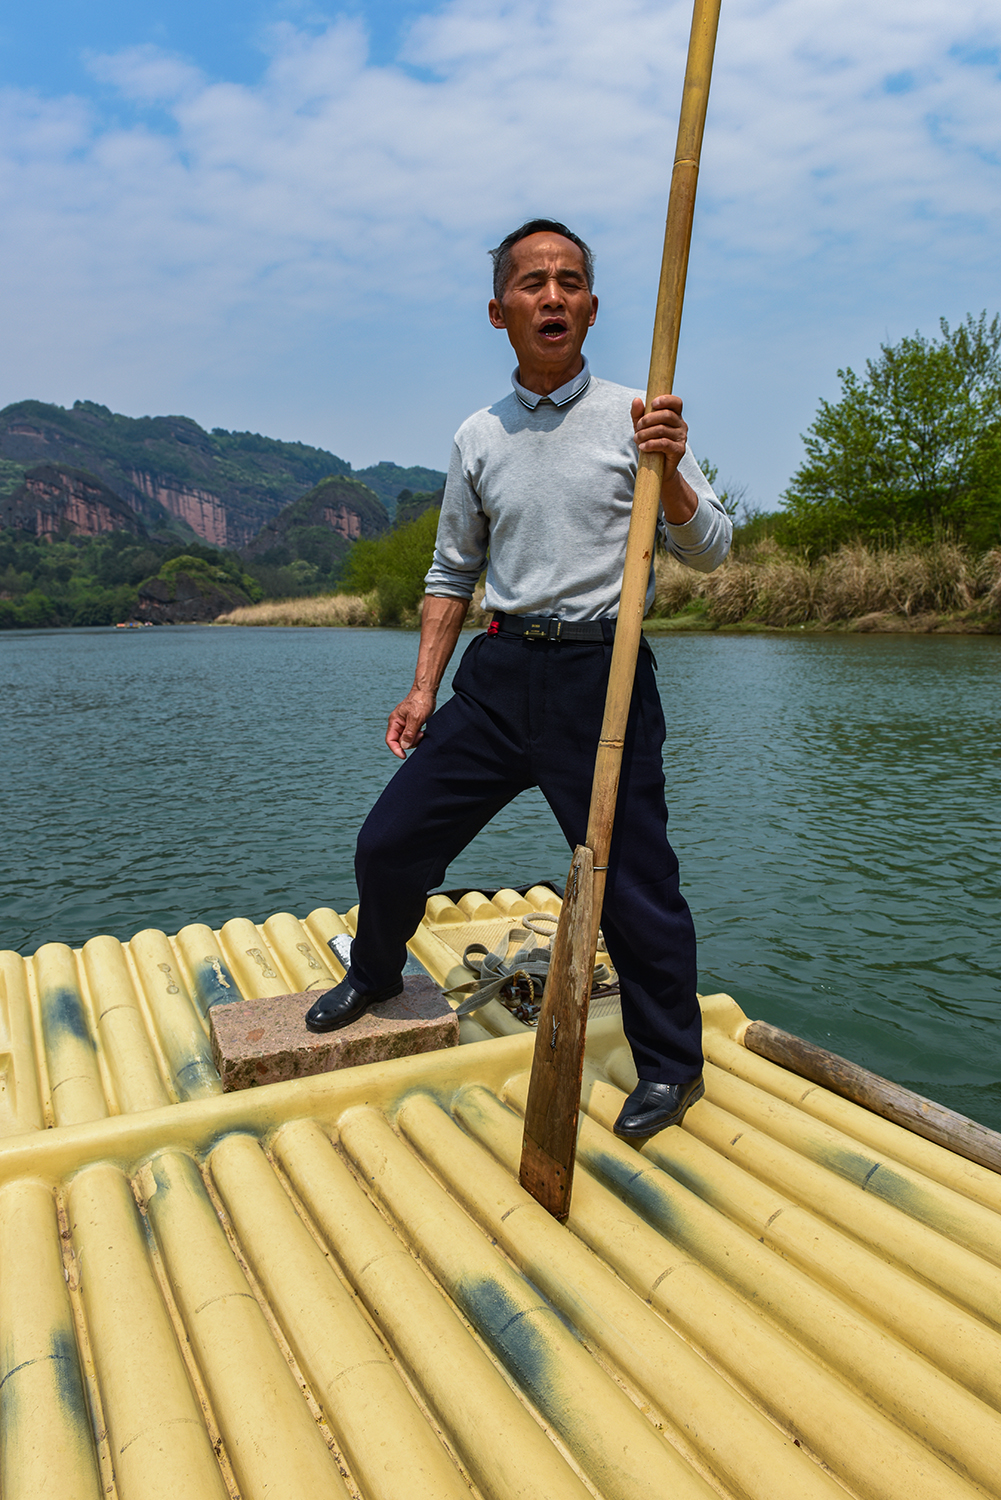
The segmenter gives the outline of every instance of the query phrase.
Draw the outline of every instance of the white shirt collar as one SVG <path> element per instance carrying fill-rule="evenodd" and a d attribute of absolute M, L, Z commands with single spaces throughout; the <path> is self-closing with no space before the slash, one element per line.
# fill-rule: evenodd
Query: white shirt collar
<path fill-rule="evenodd" d="M 517 367 L 512 373 L 511 379 L 514 390 L 522 404 L 531 410 L 535 410 L 541 402 L 547 401 L 559 408 L 566 405 L 585 390 L 591 378 L 588 362 L 585 356 L 581 372 L 571 380 L 555 390 L 547 396 L 542 396 L 525 388 L 518 380 L 519 371 Z"/>

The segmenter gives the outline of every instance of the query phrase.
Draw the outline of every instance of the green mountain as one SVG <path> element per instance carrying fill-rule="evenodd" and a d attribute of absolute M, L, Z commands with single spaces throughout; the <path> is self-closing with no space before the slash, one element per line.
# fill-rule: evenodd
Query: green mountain
<path fill-rule="evenodd" d="M 92 474 L 139 516 L 152 538 L 174 541 L 199 540 L 217 548 L 243 548 L 287 506 L 330 475 L 351 476 L 367 486 L 392 510 L 400 489 L 433 489 L 443 482 L 444 474 L 417 466 L 405 467 L 385 461 L 355 472 L 349 462 L 328 451 L 247 432 L 207 431 L 185 416 L 129 418 L 94 402 L 78 401 L 70 408 L 29 399 L 0 410 L 0 500 L 11 495 L 24 484 L 27 473 L 43 465 Z"/>
<path fill-rule="evenodd" d="M 351 471 L 354 477 L 360 480 L 376 493 L 386 506 L 390 516 L 395 518 L 397 501 L 403 489 L 414 493 L 435 491 L 443 487 L 446 479 L 446 473 L 419 466 L 404 467 L 388 461 L 382 461 L 365 469 Z"/>
<path fill-rule="evenodd" d="M 326 478 L 270 521 L 239 554 L 269 594 L 289 596 L 315 591 L 323 587 L 333 588 L 341 574 L 344 562 L 357 540 L 374 538 L 389 530 L 390 522 L 385 506 L 375 493 L 354 476 L 337 475 Z"/>
<path fill-rule="evenodd" d="M 398 528 L 408 525 L 430 509 L 440 509 L 444 499 L 444 486 L 432 491 L 413 493 L 408 489 L 401 491 L 397 498 L 393 527 Z"/>

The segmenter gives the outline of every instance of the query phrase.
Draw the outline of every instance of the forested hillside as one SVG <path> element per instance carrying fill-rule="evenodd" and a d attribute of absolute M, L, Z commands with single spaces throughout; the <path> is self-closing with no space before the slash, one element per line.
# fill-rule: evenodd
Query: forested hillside
<path fill-rule="evenodd" d="M 197 541 L 167 543 L 119 529 L 99 536 L 39 538 L 15 529 L 0 530 L 0 629 L 112 625 L 138 614 L 140 587 L 163 576 L 172 581 L 176 569 L 169 566 L 181 558 L 188 571 L 221 582 L 251 600 L 262 598 L 266 590 L 234 553 L 209 548 Z"/>
<path fill-rule="evenodd" d="M 159 620 L 209 618 L 221 608 L 267 595 L 291 598 L 334 588 L 356 541 L 376 538 L 389 528 L 399 493 L 412 505 L 414 488 L 440 486 L 442 472 L 384 461 L 358 472 L 332 452 L 249 433 L 207 432 L 185 417 L 127 418 L 91 402 L 78 402 L 70 409 L 28 400 L 0 411 L 0 628 L 112 624 L 135 615 Z"/>
<path fill-rule="evenodd" d="M 23 401 L 0 410 L 0 500 L 20 489 L 28 473 L 41 465 L 66 467 L 94 475 L 141 518 L 150 535 L 161 540 L 190 540 L 196 537 L 215 548 L 242 548 L 287 506 L 329 475 L 351 475 L 373 490 L 392 513 L 400 489 L 434 489 L 445 480 L 442 472 L 384 461 L 360 472 L 334 453 L 301 443 L 287 442 L 248 432 L 206 431 L 190 418 L 179 416 L 129 418 L 91 401 L 78 401 L 70 408 L 37 401 Z"/>

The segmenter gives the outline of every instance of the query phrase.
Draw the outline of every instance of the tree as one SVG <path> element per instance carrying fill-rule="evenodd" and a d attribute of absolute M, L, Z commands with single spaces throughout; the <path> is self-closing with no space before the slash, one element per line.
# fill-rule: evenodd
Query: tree
<path fill-rule="evenodd" d="M 439 510 L 430 508 L 415 520 L 376 539 L 360 539 L 354 545 L 348 558 L 340 585 L 340 592 L 365 594 L 376 591 L 380 623 L 395 624 L 417 607 L 424 593 L 424 579 L 432 560 Z"/>
<path fill-rule="evenodd" d="M 803 438 L 807 456 L 782 498 L 785 512 L 780 535 L 822 553 L 852 539 L 923 542 L 945 533 L 981 549 L 1001 542 L 1001 318 L 982 314 L 953 328 L 940 319 L 941 339 L 928 339 L 917 333 L 894 346 L 882 345 L 879 359 L 868 361 L 862 379 L 850 369 L 838 371 L 843 393 L 839 403 L 821 401 L 818 415 Z"/>

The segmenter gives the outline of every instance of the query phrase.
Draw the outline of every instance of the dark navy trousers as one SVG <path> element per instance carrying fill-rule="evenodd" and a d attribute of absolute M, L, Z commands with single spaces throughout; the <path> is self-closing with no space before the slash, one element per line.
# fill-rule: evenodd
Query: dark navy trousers
<path fill-rule="evenodd" d="M 360 831 L 355 858 L 360 910 L 349 978 L 360 992 L 383 987 L 398 979 L 406 959 L 406 943 L 423 917 L 428 892 L 443 883 L 448 865 L 501 808 L 521 792 L 537 784 L 550 805 L 571 849 L 584 841 L 612 644 L 573 644 L 479 634 L 468 647 L 453 680 L 454 696 L 429 719 L 424 737 L 387 786 Z M 650 651 L 640 651 L 630 712 L 602 916 L 602 930 L 620 981 L 624 1029 L 641 1079 L 664 1083 L 685 1082 L 702 1068 L 701 1019 L 696 993 L 696 940 L 691 914 L 679 888 L 678 861 L 668 841 L 662 750 L 666 729 Z"/>

